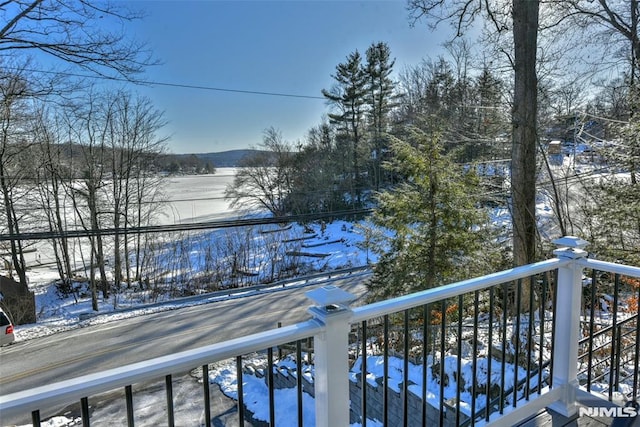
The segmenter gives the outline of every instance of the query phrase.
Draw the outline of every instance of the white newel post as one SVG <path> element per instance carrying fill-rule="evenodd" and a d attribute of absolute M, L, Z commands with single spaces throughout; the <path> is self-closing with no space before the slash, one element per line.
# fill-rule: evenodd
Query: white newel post
<path fill-rule="evenodd" d="M 576 411 L 576 391 L 579 385 L 577 378 L 578 344 L 580 337 L 580 314 L 582 287 L 582 267 L 573 262 L 558 269 L 556 310 L 555 315 L 555 332 L 553 362 L 553 388 L 563 388 L 562 400 L 552 404 L 549 408 L 567 417 L 572 416 Z M 588 253 L 583 248 L 587 246 L 588 242 L 573 236 L 566 236 L 552 242 L 559 247 L 553 252 L 559 259 L 569 259 L 573 260 L 586 257 Z"/>
<path fill-rule="evenodd" d="M 348 340 L 350 329 L 350 319 L 353 313 L 347 304 L 354 300 L 355 296 L 335 286 L 325 286 L 306 293 L 307 297 L 314 301 L 316 305 L 309 308 L 309 312 L 313 315 L 315 320 L 324 326 L 324 331 L 314 337 L 315 371 L 314 381 L 315 393 L 316 427 L 325 427 L 348 426 L 350 405 L 349 392 Z"/>

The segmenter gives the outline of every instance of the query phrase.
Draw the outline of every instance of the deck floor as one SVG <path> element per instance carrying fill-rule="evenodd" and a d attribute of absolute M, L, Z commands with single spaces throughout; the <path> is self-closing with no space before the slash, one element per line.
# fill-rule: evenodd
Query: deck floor
<path fill-rule="evenodd" d="M 566 426 L 573 427 L 601 427 L 610 426 L 613 422 L 613 418 L 601 418 L 585 416 L 581 417 L 577 415 L 570 418 L 565 417 L 549 409 L 547 409 L 540 412 L 536 415 L 520 424 L 519 427 L 562 427 Z"/>

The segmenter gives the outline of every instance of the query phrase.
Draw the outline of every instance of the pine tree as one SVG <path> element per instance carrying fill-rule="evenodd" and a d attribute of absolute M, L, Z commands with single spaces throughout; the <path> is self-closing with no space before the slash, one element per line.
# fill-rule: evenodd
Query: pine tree
<path fill-rule="evenodd" d="M 381 180 L 381 166 L 386 148 L 385 135 L 387 131 L 388 119 L 389 114 L 394 105 L 394 97 L 395 83 L 390 77 L 396 60 L 391 60 L 391 54 L 390 49 L 386 43 L 380 42 L 370 46 L 366 53 L 367 62 L 365 66 L 368 81 L 367 85 L 369 110 L 368 114 L 371 132 L 373 173 L 373 187 L 379 191 Z"/>
<path fill-rule="evenodd" d="M 499 135 L 509 132 L 509 125 L 503 95 L 505 91 L 505 85 L 485 64 L 474 82 L 475 96 L 471 113 L 473 127 L 470 131 L 474 143 L 467 149 L 466 161 L 501 159 L 508 157 L 510 150 L 504 143 L 499 143 Z"/>
<path fill-rule="evenodd" d="M 594 250 L 598 252 L 600 256 L 616 261 L 622 260 L 627 263 L 636 263 L 640 261 L 640 115 L 632 113 L 627 124 L 622 125 L 617 133 L 619 137 L 616 144 L 608 148 L 603 148 L 600 154 L 605 156 L 607 163 L 614 166 L 610 175 L 601 177 L 592 188 L 588 188 L 587 194 L 591 196 L 593 201 L 587 208 L 586 215 L 591 222 L 591 235 L 587 237 L 591 242 Z M 640 99 L 633 87 L 629 94 L 630 101 L 629 111 L 637 111 L 640 104 Z"/>
<path fill-rule="evenodd" d="M 298 152 L 294 153 L 294 158 L 292 162 L 292 190 L 289 197 L 292 213 L 297 214 L 325 212 L 345 209 L 342 189 L 338 178 L 344 169 L 339 162 L 345 158 L 336 148 L 333 129 L 326 121 L 309 130 L 304 144 Z"/>
<path fill-rule="evenodd" d="M 428 134 L 412 126 L 408 131 L 405 141 L 394 139 L 391 146 L 393 160 L 386 166 L 403 181 L 395 189 L 383 192 L 378 196 L 378 204 L 372 220 L 375 225 L 390 231 L 374 241 L 372 250 L 380 256 L 370 286 L 371 297 L 377 300 L 435 287 L 452 280 L 461 279 L 477 272 L 473 270 L 478 264 L 469 261 L 478 251 L 482 236 L 485 232 L 478 227 L 486 223 L 486 218 L 476 205 L 478 182 L 476 175 L 455 164 L 443 153 L 439 133 Z"/>
<path fill-rule="evenodd" d="M 329 101 L 337 112 L 328 114 L 331 123 L 336 125 L 343 138 L 350 144 L 351 170 L 347 171 L 350 178 L 350 183 L 352 199 L 352 203 L 360 203 L 360 183 L 361 165 L 359 161 L 361 145 L 364 135 L 365 126 L 364 117 L 366 101 L 366 88 L 367 78 L 359 52 L 357 50 L 347 56 L 347 62 L 336 65 L 336 73 L 332 76 L 336 81 L 336 85 L 329 91 L 323 89 L 322 93 Z"/>

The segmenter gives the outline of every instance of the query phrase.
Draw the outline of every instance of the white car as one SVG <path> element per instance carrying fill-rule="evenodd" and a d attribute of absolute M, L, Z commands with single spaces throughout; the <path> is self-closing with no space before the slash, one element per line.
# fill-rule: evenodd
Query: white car
<path fill-rule="evenodd" d="M 15 339 L 14 332 L 14 326 L 9 318 L 4 312 L 0 310 L 0 346 L 7 345 L 13 343 Z"/>

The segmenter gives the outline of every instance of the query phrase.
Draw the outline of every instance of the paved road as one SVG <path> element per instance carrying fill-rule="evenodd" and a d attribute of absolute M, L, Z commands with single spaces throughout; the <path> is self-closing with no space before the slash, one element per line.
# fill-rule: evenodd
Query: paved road
<path fill-rule="evenodd" d="M 305 295 L 306 291 L 326 283 L 321 282 L 308 287 L 281 291 L 142 316 L 65 332 L 42 338 L 19 343 L 0 349 L 0 393 L 4 395 L 10 393 L 120 366 L 211 344 L 277 327 L 279 321 L 283 326 L 309 319 L 307 309 L 312 303 Z M 366 290 L 363 282 L 366 276 L 355 275 L 332 283 L 362 298 Z"/>

